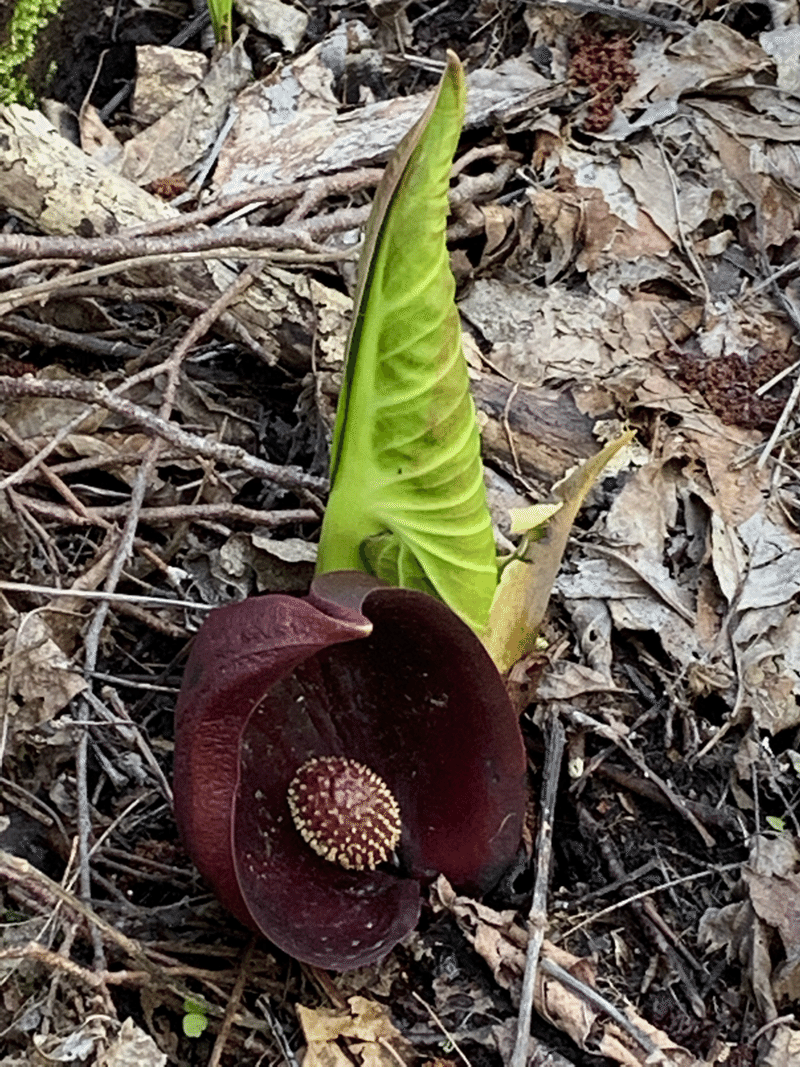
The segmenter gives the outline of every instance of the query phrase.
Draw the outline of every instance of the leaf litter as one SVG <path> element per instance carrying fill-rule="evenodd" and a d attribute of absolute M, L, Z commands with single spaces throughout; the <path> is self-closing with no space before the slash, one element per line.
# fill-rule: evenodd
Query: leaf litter
<path fill-rule="evenodd" d="M 693 4 L 673 23 L 654 5 L 576 13 L 557 3 L 518 10 L 481 0 L 458 25 L 444 5 L 393 11 L 392 30 L 377 5 L 270 5 L 274 33 L 242 6 L 251 33 L 205 75 L 202 61 L 142 53 L 132 119 L 81 114 L 84 155 L 19 107 L 0 115 L 6 131 L 32 138 L 40 153 L 0 147 L 0 168 L 29 159 L 29 184 L 6 180 L 5 217 L 65 238 L 64 255 L 89 256 L 69 239 L 107 233 L 105 220 L 175 227 L 174 257 L 187 247 L 179 209 L 242 196 L 220 213 L 231 248 L 197 268 L 128 264 L 121 275 L 49 274 L 34 246 L 2 248 L 5 297 L 51 336 L 32 344 L 7 315 L 2 371 L 54 382 L 52 396 L 20 389 L 0 413 L 3 739 L 2 799 L 3 1065 L 26 1063 L 255 1063 L 265 1055 L 314 1062 L 512 1062 L 531 882 L 527 856 L 483 904 L 436 884 L 420 929 L 376 970 L 334 978 L 300 969 L 233 926 L 199 882 L 175 840 L 168 790 L 172 712 L 187 641 L 209 606 L 265 590 L 307 587 L 319 514 L 295 468 L 322 479 L 347 327 L 353 263 L 372 176 L 425 104 L 448 44 L 468 63 L 470 92 L 465 160 L 452 185 L 451 253 L 469 345 L 496 525 L 512 536 L 506 509 L 554 502 L 553 487 L 629 424 L 638 441 L 591 491 L 573 530 L 538 642 L 513 672 L 538 796 L 545 717 L 557 713 L 568 727 L 567 775 L 559 793 L 547 934 L 527 1063 L 787 1064 L 800 1057 L 797 1028 L 800 726 L 800 574 L 796 458 L 798 151 L 797 3 L 775 6 L 761 28 Z M 221 452 L 192 453 L 179 435 L 159 448 L 133 408 L 105 409 L 72 386 L 98 380 L 156 415 L 171 387 L 168 421 L 286 469 L 282 484 L 262 479 Z M 190 318 L 209 307 L 249 262 L 238 242 L 249 228 L 289 225 L 295 236 L 209 324 L 215 334 L 170 364 Z M 629 1028 L 546 971 L 551 958 L 624 1014 Z M 209 1029 L 193 1040 L 181 1032 L 182 1003 L 193 996 L 208 1004 Z M 106 614 L 73 592 L 124 594 Z M 28 286 L 48 281 L 48 301 L 20 303 Z M 113 342 L 123 337 L 142 353 L 113 358 Z M 89 356 L 93 339 L 109 339 L 108 356 Z M 217 165 L 200 202 L 196 184 Z"/>

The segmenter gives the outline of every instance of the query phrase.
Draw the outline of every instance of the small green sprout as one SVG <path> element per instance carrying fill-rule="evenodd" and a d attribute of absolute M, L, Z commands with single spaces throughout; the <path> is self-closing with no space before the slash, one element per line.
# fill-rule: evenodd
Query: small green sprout
<path fill-rule="evenodd" d="M 186 998 L 183 1005 L 185 1013 L 183 1020 L 183 1029 L 184 1033 L 187 1037 L 194 1038 L 200 1037 L 208 1025 L 208 1019 L 206 1013 L 207 1008 L 203 1002 L 189 998 Z"/>
<path fill-rule="evenodd" d="M 232 46 L 232 0 L 206 0 L 210 15 L 216 42 L 227 48 Z"/>

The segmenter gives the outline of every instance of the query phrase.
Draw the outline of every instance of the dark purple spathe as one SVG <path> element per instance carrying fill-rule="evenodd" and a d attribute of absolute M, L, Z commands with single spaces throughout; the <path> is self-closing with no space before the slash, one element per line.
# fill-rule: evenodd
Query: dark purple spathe
<path fill-rule="evenodd" d="M 297 959 L 342 971 L 378 961 L 417 924 L 420 884 L 443 872 L 458 887 L 480 893 L 490 887 L 512 860 L 520 839 L 525 800 L 525 757 L 518 723 L 499 674 L 475 634 L 444 605 L 425 594 L 391 587 L 358 572 L 335 572 L 316 578 L 306 599 L 271 594 L 212 611 L 193 644 L 176 710 L 175 805 L 179 830 L 198 868 L 233 914 Z M 403 821 L 398 870 L 348 871 L 320 858 L 305 843 L 291 821 L 286 792 L 298 767 L 314 756 L 342 756 L 365 764 L 384 779 L 399 803 Z"/>

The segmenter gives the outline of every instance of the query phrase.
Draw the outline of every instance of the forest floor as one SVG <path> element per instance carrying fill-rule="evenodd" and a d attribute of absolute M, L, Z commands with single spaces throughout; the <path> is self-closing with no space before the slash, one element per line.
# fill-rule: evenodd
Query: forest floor
<path fill-rule="evenodd" d="M 0 743 L 0 1064 L 194 1065 L 463 1063 L 486 1067 L 512 1062 L 535 870 L 536 811 L 554 722 L 567 732 L 554 814 L 545 939 L 526 1063 L 603 1067 L 649 1063 L 779 1067 L 800 1062 L 800 476 L 797 459 L 800 304 L 800 29 L 797 0 L 766 4 L 538 2 L 455 0 L 427 3 L 241 0 L 231 50 L 215 58 L 186 3 L 67 5 L 45 34 L 30 75 L 46 117 L 17 105 L 0 110 L 0 677 L 4 697 Z M 438 80 L 450 47 L 467 68 L 468 116 L 454 171 L 448 236 L 496 526 L 508 537 L 508 508 L 549 500 L 556 482 L 629 426 L 637 436 L 594 488 L 573 529 L 538 649 L 511 677 L 529 756 L 531 803 L 524 848 L 513 871 L 479 904 L 440 881 L 426 889 L 420 926 L 379 965 L 339 976 L 299 964 L 238 925 L 208 891 L 179 843 L 171 803 L 173 712 L 189 643 L 211 607 L 266 591 L 305 592 L 311 577 L 360 236 L 383 165 Z M 577 982 L 566 986 L 545 961 L 564 967 Z"/>

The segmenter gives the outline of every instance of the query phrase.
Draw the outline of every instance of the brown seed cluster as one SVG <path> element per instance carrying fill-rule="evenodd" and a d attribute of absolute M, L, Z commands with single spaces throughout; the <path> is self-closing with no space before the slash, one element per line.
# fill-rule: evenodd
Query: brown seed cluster
<path fill-rule="evenodd" d="M 303 838 L 318 855 L 347 869 L 360 870 L 372 869 L 389 858 L 400 838 L 401 822 L 399 806 L 386 783 L 377 774 L 361 763 L 340 757 L 324 757 L 310 759 L 298 769 L 288 788 L 287 801 L 295 825 Z"/>
<path fill-rule="evenodd" d="M 569 71 L 570 77 L 576 84 L 588 86 L 593 93 L 584 127 L 588 132 L 599 132 L 607 128 L 611 122 L 615 103 L 621 98 L 623 92 L 634 84 L 637 76 L 631 62 L 633 51 L 631 39 L 620 34 L 605 35 L 586 31 L 572 42 Z"/>

